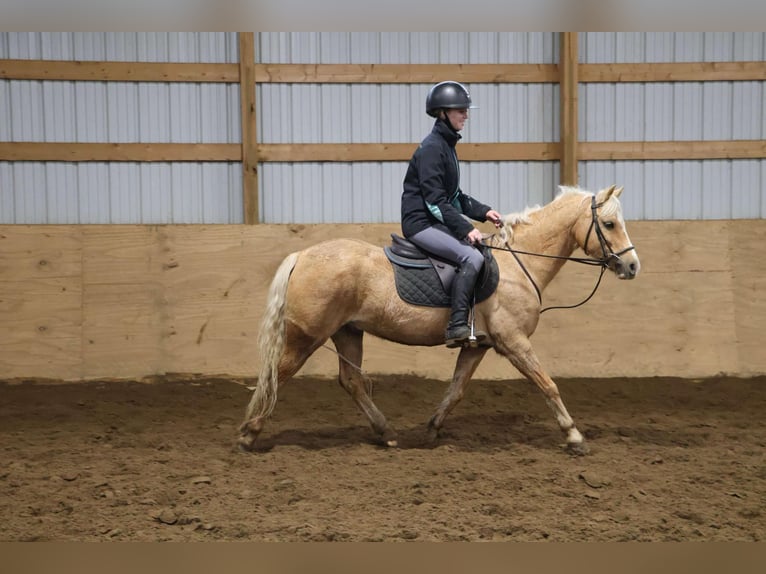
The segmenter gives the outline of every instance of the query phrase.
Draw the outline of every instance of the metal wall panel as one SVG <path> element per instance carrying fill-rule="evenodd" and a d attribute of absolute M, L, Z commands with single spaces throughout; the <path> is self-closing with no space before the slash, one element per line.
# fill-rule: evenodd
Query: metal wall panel
<path fill-rule="evenodd" d="M 32 162 L 0 165 L 0 223 L 239 223 L 243 221 L 240 163 L 166 163 L 158 164 L 89 162 L 77 164 Z M 0 81 L 0 139 L 6 141 L 58 142 L 231 143 L 240 142 L 239 85 L 178 83 L 27 81 Z M 236 33 L 4 33 L 0 33 L 0 58 L 101 61 L 186 62 L 238 62 L 238 41 Z"/>
<path fill-rule="evenodd" d="M 425 114 L 425 97 L 431 84 L 393 85 L 353 85 L 267 84 L 256 87 L 258 139 L 265 143 L 412 143 L 420 141 L 430 130 L 434 121 Z M 264 32 L 257 35 L 256 60 L 261 62 L 322 64 L 477 63 L 556 63 L 558 55 L 558 35 L 554 33 L 440 32 L 426 33 Z M 259 185 L 262 219 L 267 222 L 395 222 L 400 220 L 399 200 L 406 162 L 386 163 L 261 165 Z M 473 84 L 468 86 L 479 109 L 473 110 L 463 135 L 465 142 L 558 141 L 558 85 L 515 85 Z M 463 188 L 500 210 L 517 211 L 530 204 L 545 203 L 555 195 L 559 168 L 557 162 L 463 162 Z"/>
<path fill-rule="evenodd" d="M 0 163 L 0 223 L 235 223 L 243 221 L 240 164 L 26 163 Z M 0 81 L 0 140 L 23 141 L 236 143 L 240 141 L 238 85 L 194 84 Z M 766 101 L 763 82 L 611 84 L 580 85 L 579 137 L 586 141 L 766 139 Z M 407 143 L 420 141 L 432 126 L 423 109 L 428 85 L 259 84 L 256 91 L 258 142 L 270 143 Z M 274 63 L 454 63 L 557 63 L 559 47 L 557 33 L 481 32 L 265 32 L 256 34 L 256 61 Z M 593 189 L 616 183 L 626 186 L 626 214 L 633 219 L 766 217 L 766 160 L 654 161 L 580 162 L 580 185 Z M 261 220 L 267 222 L 398 222 L 399 198 L 406 162 L 260 165 L 259 192 Z M 238 62 L 238 40 L 235 33 L 4 33 L 0 33 L 0 58 L 169 62 Z M 589 63 L 634 62 L 766 61 L 766 32 L 602 33 L 580 33 L 580 61 Z M 465 142 L 530 142 L 559 140 L 558 85 L 475 84 L 468 86 L 480 109 L 474 110 L 463 134 Z M 463 162 L 463 188 L 503 212 L 545 202 L 554 196 L 560 168 L 557 162 Z"/>
<path fill-rule="evenodd" d="M 662 82 L 618 85 L 599 83 L 579 85 L 579 138 L 584 141 L 645 141 L 766 139 L 766 104 L 764 100 L 764 82 Z M 764 200 L 766 160 L 719 160 L 685 161 L 650 161 L 580 162 L 580 185 L 595 189 L 617 182 L 630 191 L 623 196 L 627 216 L 632 219 L 706 219 L 766 217 L 766 204 Z M 584 63 L 746 61 L 766 61 L 766 33 L 725 32 L 633 33 L 580 33 L 580 61 Z"/>
<path fill-rule="evenodd" d="M 266 143 L 400 143 L 417 142 L 427 134 L 434 121 L 425 114 L 425 95 L 431 86 L 426 84 L 379 86 L 349 85 L 269 84 L 259 86 L 257 101 L 258 111 L 259 141 Z M 558 85 L 545 84 L 515 85 L 468 84 L 469 89 L 479 109 L 473 110 L 463 135 L 466 142 L 527 141 L 558 141 Z"/>
<path fill-rule="evenodd" d="M 97 61 L 183 62 L 225 62 L 238 63 L 238 42 L 236 33 L 203 32 L 3 32 L 0 36 L 0 58 L 21 59 L 70 60 Z"/>
<path fill-rule="evenodd" d="M 235 223 L 243 220 L 241 167 L 239 163 L 160 163 L 142 164 L 127 162 L 112 163 L 94 162 L 74 164 L 62 162 L 0 162 L 0 219 L 3 223 L 50 224 L 142 223 L 147 224 L 180 223 Z M 23 183 L 24 193 L 15 193 L 20 187 L 18 181 Z"/>
<path fill-rule="evenodd" d="M 387 162 L 381 163 L 361 162 L 352 164 L 332 164 L 304 163 L 298 164 L 270 163 L 263 165 L 260 181 L 262 188 L 271 190 L 271 198 L 261 197 L 261 208 L 264 219 L 272 223 L 387 223 L 398 222 L 400 218 L 400 198 L 402 182 L 407 165 L 403 162 Z M 555 162 L 505 162 L 465 163 L 461 165 L 461 180 L 464 191 L 503 212 L 521 211 L 526 206 L 543 204 L 548 201 L 559 180 L 559 165 Z M 324 195 L 317 192 L 318 188 L 325 190 Z"/>

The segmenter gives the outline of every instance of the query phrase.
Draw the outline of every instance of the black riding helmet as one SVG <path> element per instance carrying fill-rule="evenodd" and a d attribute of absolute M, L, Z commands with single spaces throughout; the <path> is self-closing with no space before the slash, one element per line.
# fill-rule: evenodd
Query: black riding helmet
<path fill-rule="evenodd" d="M 426 99 L 426 113 L 430 116 L 437 117 L 439 109 L 461 109 L 476 108 L 472 103 L 470 95 L 465 86 L 460 83 L 453 81 L 444 81 L 435 85 L 430 89 Z"/>

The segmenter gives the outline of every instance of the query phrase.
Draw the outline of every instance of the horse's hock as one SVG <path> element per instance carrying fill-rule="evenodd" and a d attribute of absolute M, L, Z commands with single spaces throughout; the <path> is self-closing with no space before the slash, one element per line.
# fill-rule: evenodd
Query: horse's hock
<path fill-rule="evenodd" d="M 72 380 L 99 378 L 133 378 L 168 373 L 251 376 L 257 373 L 257 332 L 269 282 L 281 260 L 288 254 L 333 236 L 362 239 L 383 247 L 399 226 L 393 225 L 307 225 L 297 229 L 284 225 L 228 226 L 0 226 L 0 304 L 5 322 L 0 355 L 4 378 L 46 378 Z M 766 277 L 759 265 L 766 236 L 766 220 L 630 222 L 630 234 L 642 260 L 642 274 L 635 282 L 621 283 L 607 275 L 594 299 L 579 309 L 550 311 L 543 316 L 532 341 L 548 370 L 554 377 L 636 377 L 655 376 L 706 377 L 722 373 L 743 377 L 766 374 L 766 356 L 760 347 L 760 337 L 766 328 L 766 301 L 758 295 L 766 289 Z M 404 347 L 370 337 L 366 344 L 364 369 L 369 373 L 410 373 L 447 380 L 451 375 L 454 351 L 443 348 Z M 544 294 L 544 305 L 575 303 L 591 290 L 598 270 L 568 264 Z M 521 377 L 504 360 L 490 353 L 474 378 L 497 379 Z M 299 374 L 336 376 L 337 356 L 319 349 Z"/>

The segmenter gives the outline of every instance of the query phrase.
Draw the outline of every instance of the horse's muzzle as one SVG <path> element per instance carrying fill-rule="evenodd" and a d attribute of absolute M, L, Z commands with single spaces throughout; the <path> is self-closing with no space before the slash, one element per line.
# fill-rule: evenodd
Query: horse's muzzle
<path fill-rule="evenodd" d="M 637 257 L 633 255 L 627 260 L 622 259 L 617 253 L 611 253 L 607 260 L 607 267 L 616 274 L 619 279 L 627 280 L 634 279 L 637 275 L 640 269 L 640 264 Z"/>

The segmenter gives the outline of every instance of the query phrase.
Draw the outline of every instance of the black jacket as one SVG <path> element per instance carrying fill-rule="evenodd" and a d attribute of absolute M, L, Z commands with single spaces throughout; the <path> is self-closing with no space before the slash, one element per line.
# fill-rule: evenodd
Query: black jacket
<path fill-rule="evenodd" d="M 444 121 L 437 119 L 431 132 L 422 142 L 411 158 L 404 180 L 401 207 L 402 231 L 405 237 L 409 237 L 431 226 L 442 224 L 459 239 L 464 238 L 474 226 L 460 214 L 477 221 L 486 222 L 485 214 L 492 208 L 463 193 L 460 187 L 460 179 L 458 159 L 455 150 L 455 145 L 461 138 L 460 134 L 451 129 Z"/>

